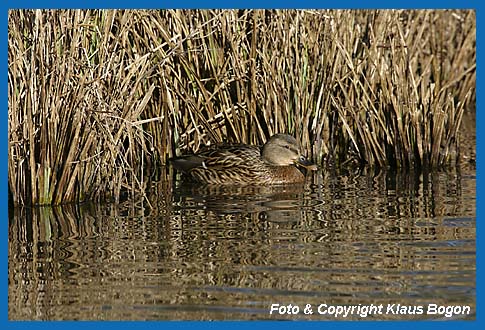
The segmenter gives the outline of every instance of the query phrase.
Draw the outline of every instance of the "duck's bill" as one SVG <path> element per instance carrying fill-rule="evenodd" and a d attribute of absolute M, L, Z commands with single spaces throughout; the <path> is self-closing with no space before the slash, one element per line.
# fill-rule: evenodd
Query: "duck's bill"
<path fill-rule="evenodd" d="M 310 170 L 314 171 L 318 169 L 317 165 L 314 164 L 305 158 L 304 157 L 300 157 L 297 161 L 297 165 L 303 166 L 305 168 L 309 170 Z"/>

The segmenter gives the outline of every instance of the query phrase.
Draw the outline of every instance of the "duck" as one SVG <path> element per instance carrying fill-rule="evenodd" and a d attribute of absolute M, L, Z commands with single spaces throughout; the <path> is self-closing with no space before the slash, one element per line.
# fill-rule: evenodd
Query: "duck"
<path fill-rule="evenodd" d="M 287 134 L 275 134 L 262 146 L 242 144 L 222 144 L 213 146 L 196 154 L 190 154 L 168 159 L 175 169 L 184 173 L 197 182 L 204 184 L 225 185 L 249 185 L 288 184 L 301 183 L 305 181 L 305 175 L 308 170 L 315 171 L 318 167 L 302 155 L 295 138 Z"/>

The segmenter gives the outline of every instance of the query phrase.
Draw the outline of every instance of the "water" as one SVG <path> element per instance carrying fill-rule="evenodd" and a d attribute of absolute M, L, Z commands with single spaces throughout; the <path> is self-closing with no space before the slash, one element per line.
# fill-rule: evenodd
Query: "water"
<path fill-rule="evenodd" d="M 425 174 L 376 173 L 350 173 L 337 175 L 316 171 L 304 186 L 263 188 L 253 187 L 220 189 L 183 184 L 178 181 L 164 181 L 155 185 L 149 198 L 119 204 L 68 206 L 56 208 L 18 208 L 9 211 L 9 294 L 8 311 L 10 320 L 206 320 L 307 319 L 311 320 L 386 319 L 475 319 L 476 282 L 475 242 L 476 236 L 475 171 L 472 167 L 455 171 Z M 289 304 L 300 307 L 297 315 L 269 313 L 273 304 L 275 309 Z M 318 313 L 350 306 L 355 306 L 354 312 L 344 317 Z M 427 314 L 430 304 L 444 306 L 441 314 Z M 444 316 L 445 307 L 456 306 L 454 315 Z M 383 307 L 366 315 L 364 306 Z M 312 307 L 313 314 L 304 314 L 305 305 Z"/>

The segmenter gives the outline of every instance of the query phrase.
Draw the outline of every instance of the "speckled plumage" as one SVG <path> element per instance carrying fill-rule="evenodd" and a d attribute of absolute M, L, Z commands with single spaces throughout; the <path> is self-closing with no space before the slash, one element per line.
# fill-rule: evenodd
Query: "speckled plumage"
<path fill-rule="evenodd" d="M 297 168 L 297 164 L 315 171 L 317 167 L 301 156 L 295 138 L 284 134 L 276 134 L 263 147 L 240 144 L 234 145 L 217 145 L 209 149 L 194 155 L 188 155 L 172 159 L 171 162 L 175 168 L 189 174 L 192 178 L 201 183 L 226 185 L 231 184 L 279 184 L 303 182 L 305 178 L 304 174 Z"/>

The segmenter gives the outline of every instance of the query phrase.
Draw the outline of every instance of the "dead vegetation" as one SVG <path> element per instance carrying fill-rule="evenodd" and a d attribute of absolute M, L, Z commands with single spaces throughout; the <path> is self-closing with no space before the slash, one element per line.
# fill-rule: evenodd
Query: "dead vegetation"
<path fill-rule="evenodd" d="M 119 199 L 121 192 L 144 193 L 149 177 L 170 157 L 187 149 L 196 150 L 203 144 L 230 141 L 261 144 L 273 133 L 287 132 L 296 136 L 313 160 L 324 166 L 327 161 L 339 166 L 350 161 L 362 164 L 403 168 L 418 167 L 436 167 L 455 163 L 459 155 L 458 131 L 464 109 L 474 111 L 476 66 L 476 19 L 473 10 L 216 10 L 117 11 L 113 10 L 10 10 L 8 16 L 9 189 L 15 204 L 56 204 L 89 200 Z"/>

